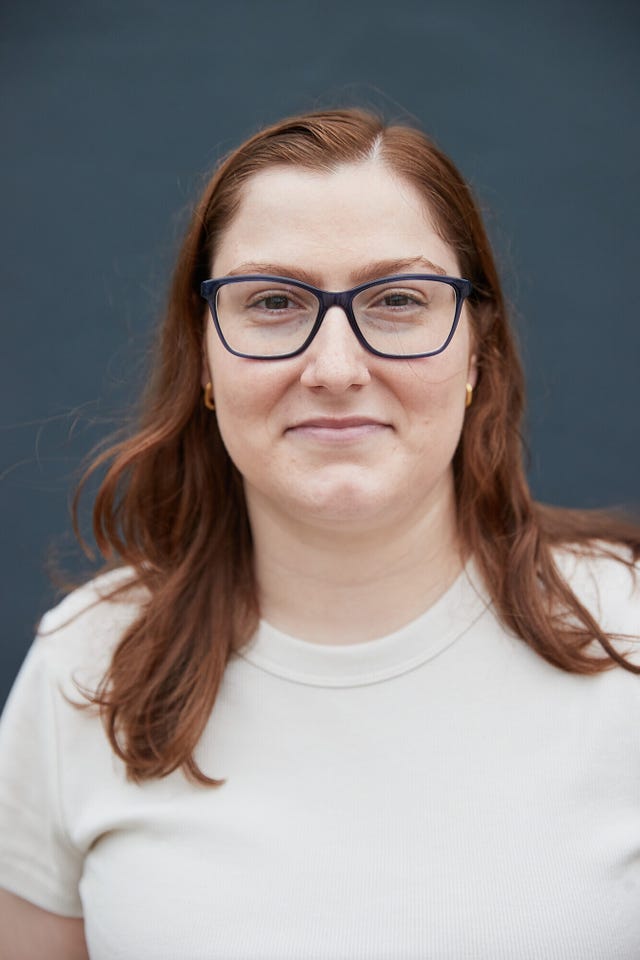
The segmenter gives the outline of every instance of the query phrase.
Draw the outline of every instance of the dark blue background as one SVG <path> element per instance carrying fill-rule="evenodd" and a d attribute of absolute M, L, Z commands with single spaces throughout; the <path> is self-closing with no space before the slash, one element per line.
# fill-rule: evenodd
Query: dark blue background
<path fill-rule="evenodd" d="M 4 5 L 0 13 L 1 126 L 3 143 L 1 280 L 3 353 L 0 480 L 4 635 L 0 664 L 0 703 L 26 651 L 37 618 L 54 597 L 42 567 L 53 540 L 64 555 L 69 548 L 67 497 L 82 456 L 119 418 L 142 379 L 149 335 L 159 314 L 188 205 L 214 161 L 257 127 L 291 112 L 338 103 L 381 105 L 390 117 L 412 114 L 461 167 L 482 200 L 519 327 L 529 381 L 530 478 L 537 496 L 550 502 L 586 506 L 637 502 L 640 458 L 637 424 L 640 342 L 638 271 L 640 101 L 638 5 L 634 1 L 529 3 L 488 0 L 369 2 L 283 0 L 44 2 Z"/>

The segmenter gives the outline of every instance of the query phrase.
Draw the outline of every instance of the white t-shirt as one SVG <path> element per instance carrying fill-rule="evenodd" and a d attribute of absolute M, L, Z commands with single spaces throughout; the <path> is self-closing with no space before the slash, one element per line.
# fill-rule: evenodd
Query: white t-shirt
<path fill-rule="evenodd" d="M 140 786 L 128 782 L 96 715 L 69 706 L 62 693 L 80 699 L 70 677 L 96 682 L 136 603 L 99 603 L 65 623 L 113 583 L 113 574 L 76 591 L 49 615 L 22 669 L 0 725 L 0 884 L 50 911 L 84 918 L 91 960 L 537 960 L 636 960 L 640 955 L 640 678 L 618 667 L 594 676 L 573 675 L 553 667 L 500 626 L 471 564 L 444 596 L 421 617 L 393 634 L 367 643 L 319 645 L 289 637 L 263 623 L 250 645 L 232 659 L 196 755 L 204 772 L 228 782 L 218 790 L 190 784 L 180 772 Z M 613 561 L 567 561 L 572 584 L 607 629 L 640 633 L 640 591 L 627 568 Z"/>

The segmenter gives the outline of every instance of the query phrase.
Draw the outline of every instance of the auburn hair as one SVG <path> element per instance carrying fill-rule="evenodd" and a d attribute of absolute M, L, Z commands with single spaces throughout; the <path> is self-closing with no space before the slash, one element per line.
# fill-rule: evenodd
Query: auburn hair
<path fill-rule="evenodd" d="M 453 465 L 459 531 L 463 550 L 473 556 L 501 621 L 548 662 L 565 671 L 592 675 L 616 664 L 635 672 L 567 584 L 554 562 L 554 548 L 561 544 L 584 551 L 610 554 L 631 567 L 640 555 L 640 529 L 634 523 L 604 513 L 561 509 L 534 503 L 524 474 L 521 426 L 524 399 L 523 376 L 491 248 L 472 192 L 451 161 L 421 131 L 405 125 L 386 125 L 378 116 L 355 108 L 310 113 L 281 121 L 255 134 L 219 164 L 196 207 L 178 257 L 154 365 L 135 431 L 97 455 L 82 479 L 72 508 L 78 533 L 78 499 L 89 476 L 106 468 L 93 508 L 94 537 L 108 569 L 126 565 L 148 599 L 119 642 L 100 685 L 86 696 L 100 710 L 113 748 L 135 782 L 164 776 L 181 767 L 191 779 L 214 786 L 225 782 L 207 777 L 194 761 L 194 750 L 213 708 L 230 654 L 250 639 L 260 617 L 252 558 L 252 540 L 241 478 L 225 450 L 214 416 L 202 404 L 203 327 L 207 314 L 198 288 L 209 275 L 216 244 L 237 210 L 247 181 L 263 169 L 282 164 L 324 172 L 374 157 L 418 190 L 441 236 L 457 254 L 462 274 L 474 285 L 469 305 L 479 371 L 473 404 L 468 410 Z M 587 651 L 596 639 L 606 656 Z"/>

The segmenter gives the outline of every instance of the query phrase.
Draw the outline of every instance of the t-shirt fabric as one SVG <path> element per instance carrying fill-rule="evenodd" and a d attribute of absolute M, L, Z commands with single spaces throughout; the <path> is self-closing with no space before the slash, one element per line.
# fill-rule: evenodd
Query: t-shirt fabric
<path fill-rule="evenodd" d="M 96 602 L 125 572 L 110 573 L 73 593 L 45 617 L 11 694 L 0 727 L 0 885 L 48 910 L 84 919 L 91 960 L 472 960 L 636 960 L 640 955 L 640 677 L 618 667 L 592 676 L 574 675 L 553 667 L 500 625 L 472 562 L 451 587 L 424 615 L 389 636 L 358 644 L 316 644 L 290 637 L 263 622 L 249 644 L 232 658 L 195 757 L 205 773 L 227 781 L 216 789 L 190 783 L 181 772 L 139 785 L 129 782 L 95 712 L 75 709 L 67 698 L 82 702 L 74 683 L 96 685 L 123 630 L 138 613 L 140 597 Z M 563 562 L 571 584 L 607 630 L 640 634 L 640 590 L 628 568 L 615 561 L 567 557 Z M 631 640 L 619 644 L 639 660 Z"/>

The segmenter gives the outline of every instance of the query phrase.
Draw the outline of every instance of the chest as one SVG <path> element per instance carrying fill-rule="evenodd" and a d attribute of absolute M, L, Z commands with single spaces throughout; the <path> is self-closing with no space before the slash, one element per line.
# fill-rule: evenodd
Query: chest
<path fill-rule="evenodd" d="M 92 960 L 134 956 L 145 959 L 270 960 L 292 957 L 319 960 L 410 960 L 427 957 L 436 960 L 593 960 L 594 956 L 632 960 L 640 947 L 640 775 L 623 743 L 589 734 L 578 715 L 553 739 L 554 716 L 547 708 L 525 725 L 500 724 L 485 710 L 448 713 L 447 725 L 423 707 L 398 704 L 402 722 L 382 723 L 371 713 L 373 701 L 337 699 L 302 716 L 296 704 L 268 711 L 244 703 L 241 723 L 219 724 L 209 758 L 213 775 L 228 777 L 218 790 L 174 786 L 111 796 L 109 803 L 84 804 L 83 840 L 88 846 L 81 890 Z"/>

